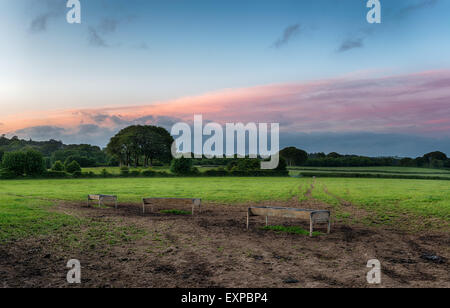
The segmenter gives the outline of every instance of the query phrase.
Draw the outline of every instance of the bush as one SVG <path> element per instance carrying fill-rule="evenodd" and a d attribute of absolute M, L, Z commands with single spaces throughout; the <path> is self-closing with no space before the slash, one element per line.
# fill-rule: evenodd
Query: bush
<path fill-rule="evenodd" d="M 217 169 L 211 169 L 204 172 L 204 175 L 209 176 L 225 176 L 229 175 L 229 172 L 222 167 L 221 167 Z"/>
<path fill-rule="evenodd" d="M 123 176 L 128 176 L 130 171 L 129 172 L 129 168 L 125 166 L 123 167 L 121 167 L 120 170 L 120 174 Z"/>
<path fill-rule="evenodd" d="M 32 150 L 30 150 L 25 153 L 25 174 L 31 176 L 37 176 L 42 175 L 44 174 L 46 170 L 45 161 L 43 155 L 39 152 Z"/>
<path fill-rule="evenodd" d="M 24 175 L 26 167 L 27 157 L 25 153 L 23 152 L 8 152 L 3 155 L 2 162 L 2 167 L 15 176 L 20 176 Z"/>
<path fill-rule="evenodd" d="M 147 170 L 142 171 L 142 175 L 145 177 L 153 177 L 157 175 L 159 173 L 149 169 Z"/>
<path fill-rule="evenodd" d="M 179 175 L 188 175 L 192 173 L 192 159 L 188 159 L 183 157 L 179 159 L 173 159 L 171 163 L 171 167 L 170 169 L 172 173 Z"/>
<path fill-rule="evenodd" d="M 13 172 L 9 171 L 11 170 L 4 169 L 0 169 L 0 179 L 12 179 L 16 177 L 18 176 Z"/>
<path fill-rule="evenodd" d="M 136 177 L 140 176 L 141 172 L 138 170 L 134 170 L 130 172 L 130 176 L 135 177 Z"/>
<path fill-rule="evenodd" d="M 76 171 L 72 173 L 72 176 L 75 178 L 81 178 L 83 175 L 81 171 Z"/>
<path fill-rule="evenodd" d="M 96 167 L 96 161 L 95 159 L 82 156 L 74 155 L 70 155 L 72 156 L 68 156 L 65 161 L 65 164 L 71 163 L 72 161 L 76 161 L 80 166 L 81 167 L 87 168 L 90 167 Z"/>
<path fill-rule="evenodd" d="M 250 159 L 247 158 L 243 159 L 238 159 L 236 166 L 233 167 L 232 170 L 243 171 L 247 171 L 260 170 L 261 165 L 260 160 L 256 159 Z"/>
<path fill-rule="evenodd" d="M 81 175 L 81 168 L 77 161 L 72 161 L 71 163 L 67 164 L 65 168 L 66 172 L 70 173 L 71 174 L 75 175 L 75 173 L 79 172 Z"/>
<path fill-rule="evenodd" d="M 62 171 L 57 171 L 52 170 L 45 172 L 44 175 L 47 178 L 64 178 L 68 177 L 68 174 L 66 172 Z"/>
<path fill-rule="evenodd" d="M 279 157 L 279 163 L 277 167 L 278 168 L 274 168 L 276 169 L 274 170 L 283 171 L 287 170 L 287 163 L 285 159 L 281 157 Z"/>
<path fill-rule="evenodd" d="M 60 172 L 65 170 L 64 166 L 61 161 L 56 161 L 53 165 L 52 169 L 50 170 Z"/>
<path fill-rule="evenodd" d="M 102 169 L 101 173 L 100 174 L 101 176 L 107 178 L 105 177 L 110 177 L 112 174 L 107 171 L 106 169 Z"/>

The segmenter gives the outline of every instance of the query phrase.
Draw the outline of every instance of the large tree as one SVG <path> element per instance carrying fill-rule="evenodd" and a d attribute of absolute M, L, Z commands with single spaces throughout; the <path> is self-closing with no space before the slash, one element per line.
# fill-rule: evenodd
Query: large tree
<path fill-rule="evenodd" d="M 107 147 L 107 152 L 115 157 L 124 165 L 130 166 L 131 165 L 138 166 L 141 158 L 144 158 L 144 166 L 152 165 L 154 160 L 156 159 L 163 162 L 170 161 L 171 153 L 171 146 L 174 140 L 167 130 L 163 128 L 154 126 L 147 126 L 135 125 L 123 129 L 111 139 Z"/>
<path fill-rule="evenodd" d="M 430 162 L 432 161 L 430 160 L 440 160 L 444 161 L 447 160 L 447 155 L 444 153 L 439 151 L 435 151 L 435 152 L 428 153 L 423 156 L 424 158 Z"/>
<path fill-rule="evenodd" d="M 305 163 L 308 158 L 308 153 L 300 149 L 298 149 L 294 147 L 287 147 L 280 151 L 280 155 L 286 162 L 288 166 L 301 165 Z"/>

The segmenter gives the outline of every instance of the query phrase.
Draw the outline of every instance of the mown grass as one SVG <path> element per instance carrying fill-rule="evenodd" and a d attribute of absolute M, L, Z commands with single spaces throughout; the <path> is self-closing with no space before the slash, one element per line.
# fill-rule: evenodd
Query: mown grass
<path fill-rule="evenodd" d="M 384 173 L 413 174 L 445 174 L 450 175 L 450 170 L 442 169 L 423 168 L 413 167 L 398 167 L 388 166 L 384 167 L 382 166 L 380 167 L 291 167 L 288 169 L 295 170 L 315 171 L 334 172 L 357 172 L 380 173 Z"/>
<path fill-rule="evenodd" d="M 450 170 L 439 169 L 404 167 L 289 167 L 289 174 L 292 176 L 307 176 L 305 177 L 316 176 L 342 178 L 350 177 L 348 178 L 372 178 L 376 177 L 383 178 L 414 179 L 437 179 L 450 180 Z"/>
<path fill-rule="evenodd" d="M 72 216 L 56 213 L 49 210 L 52 204 L 51 202 L 41 200 L 31 199 L 24 197 L 6 195 L 0 192 L 0 242 L 13 239 L 18 239 L 38 235 L 51 234 L 65 227 L 75 227 L 80 225 L 80 221 Z"/>
<path fill-rule="evenodd" d="M 412 217 L 416 219 L 409 221 L 414 223 L 421 222 L 415 227 L 422 229 L 441 227 L 449 228 L 450 216 L 450 186 L 447 181 L 409 180 L 377 179 L 325 178 L 321 178 L 317 181 L 316 188 L 313 192 L 313 197 L 323 201 L 334 206 L 338 212 L 345 211 L 345 208 L 338 199 L 324 192 L 324 186 L 333 195 L 371 213 L 365 222 L 369 224 L 381 224 L 402 227 L 398 224 L 408 223 L 408 219 Z"/>
<path fill-rule="evenodd" d="M 4 243 L 8 241 L 15 240 L 37 236 L 49 236 L 57 234 L 59 238 L 58 244 L 70 248 L 76 248 L 80 250 L 95 249 L 99 247 L 112 246 L 135 240 L 145 235 L 144 231 L 132 225 L 122 224 L 117 224 L 111 221 L 97 221 L 87 218 L 81 218 L 67 214 L 57 212 L 53 210 L 54 202 L 50 201 L 21 196 L 7 195 L 3 190 L 0 194 L 0 243 Z"/>
<path fill-rule="evenodd" d="M 292 178 L 222 178 L 218 177 L 198 178 L 131 178 L 81 179 L 27 180 L 16 180 L 0 181 L 0 191 L 37 198 L 85 202 L 88 194 L 107 194 L 118 195 L 119 202 L 133 202 L 140 203 L 143 197 L 175 197 L 200 198 L 211 202 L 232 203 L 238 203 L 268 200 L 287 200 L 298 195 L 298 187 L 303 180 Z"/>
<path fill-rule="evenodd" d="M 130 178 L 35 180 L 16 180 L 0 181 L 0 242 L 43 234 L 62 233 L 68 246 L 86 249 L 103 245 L 114 245 L 136 239 L 143 235 L 142 231 L 124 221 L 121 225 L 111 221 L 96 221 L 86 218 L 79 218 L 71 215 L 58 213 L 52 209 L 52 205 L 62 201 L 85 203 L 87 194 L 117 194 L 120 202 L 140 203 L 142 197 L 179 197 L 200 198 L 207 202 L 214 202 L 231 204 L 272 200 L 289 200 L 295 197 L 302 201 L 307 199 L 303 196 L 311 184 L 311 178 L 230 178 L 210 177 L 208 178 Z M 351 208 L 359 208 L 367 212 L 363 222 L 368 224 L 387 225 L 397 228 L 404 224 L 417 224 L 418 229 L 448 228 L 450 219 L 450 186 L 448 181 L 332 178 L 318 178 L 311 196 L 334 206 L 333 216 L 350 224 L 358 222 Z M 334 195 L 349 202 L 354 206 L 348 209 L 336 198 L 324 192 L 324 185 Z"/>

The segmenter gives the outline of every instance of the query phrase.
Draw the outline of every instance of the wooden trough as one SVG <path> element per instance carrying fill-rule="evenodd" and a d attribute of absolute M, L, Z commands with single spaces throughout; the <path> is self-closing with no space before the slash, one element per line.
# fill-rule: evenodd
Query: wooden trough
<path fill-rule="evenodd" d="M 117 210 L 117 200 L 118 200 L 117 196 L 113 195 L 88 195 L 87 200 L 87 204 L 88 208 L 90 205 L 90 201 L 93 200 L 98 200 L 98 204 L 99 206 L 103 205 L 103 202 L 106 201 L 110 201 L 115 203 L 115 207 Z"/>
<path fill-rule="evenodd" d="M 249 220 L 250 216 L 266 216 L 266 227 L 268 224 L 268 217 L 296 218 L 297 219 L 310 219 L 310 236 L 312 237 L 313 232 L 313 228 L 316 223 L 328 223 L 327 232 L 329 234 L 331 230 L 331 215 L 330 211 L 322 210 L 296 209 L 298 208 L 271 207 L 249 207 L 247 214 L 247 229 L 249 229 Z"/>
<path fill-rule="evenodd" d="M 166 206 L 178 205 L 185 206 L 191 206 L 192 208 L 192 215 L 194 215 L 195 206 L 196 207 L 198 207 L 199 212 L 201 208 L 201 199 L 183 198 L 144 198 L 142 199 L 143 207 L 143 213 L 145 213 L 145 209 L 146 205 L 150 205 L 151 207 L 151 212 L 154 212 L 154 207 L 159 205 Z"/>

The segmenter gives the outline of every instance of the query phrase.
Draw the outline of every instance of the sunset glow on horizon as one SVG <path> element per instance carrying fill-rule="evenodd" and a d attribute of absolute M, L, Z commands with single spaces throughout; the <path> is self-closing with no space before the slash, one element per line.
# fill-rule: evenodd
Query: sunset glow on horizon
<path fill-rule="evenodd" d="M 382 155 L 417 155 L 434 147 L 450 152 L 450 60 L 450 41 L 443 38 L 449 35 L 450 23 L 447 14 L 450 3 L 442 1 L 383 1 L 383 23 L 376 25 L 369 25 L 364 17 L 367 11 L 364 1 L 350 0 L 345 2 L 331 1 L 240 1 L 216 2 L 196 0 L 189 5 L 182 1 L 176 1 L 171 5 L 158 1 L 98 1 L 83 2 L 83 21 L 80 26 L 65 23 L 65 0 L 46 0 L 39 3 L 27 0 L 0 4 L 0 11 L 10 13 L 3 18 L 0 32 L 10 38 L 0 52 L 0 106 L 0 134 L 35 140 L 57 139 L 70 143 L 90 143 L 102 146 L 120 129 L 133 124 L 159 125 L 167 128 L 179 121 L 191 122 L 195 114 L 203 115 L 204 120 L 222 123 L 277 122 L 285 137 L 285 145 L 294 145 L 312 151 L 327 151 L 330 137 L 341 143 L 341 151 L 363 153 L 366 143 L 350 134 L 373 134 L 374 151 Z"/>

